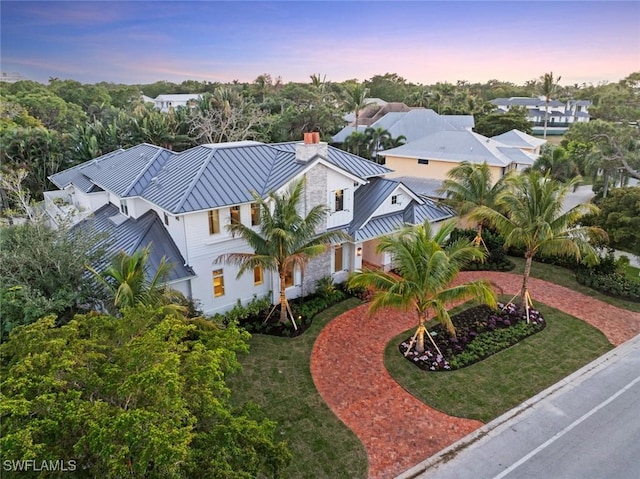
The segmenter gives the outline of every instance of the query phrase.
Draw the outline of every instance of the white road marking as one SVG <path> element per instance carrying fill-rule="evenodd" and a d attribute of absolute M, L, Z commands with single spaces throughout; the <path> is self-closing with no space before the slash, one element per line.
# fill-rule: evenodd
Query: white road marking
<path fill-rule="evenodd" d="M 617 392 L 582 416 L 571 424 L 559 432 L 525 456 L 496 476 L 492 479 L 501 479 L 551 444 L 570 431 L 585 420 L 607 405 L 609 404 L 640 381 L 640 377 L 638 377 Z"/>

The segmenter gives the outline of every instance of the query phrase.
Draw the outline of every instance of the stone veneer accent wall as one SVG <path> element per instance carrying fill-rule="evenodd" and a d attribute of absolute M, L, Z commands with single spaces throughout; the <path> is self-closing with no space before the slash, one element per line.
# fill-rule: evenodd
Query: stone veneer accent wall
<path fill-rule="evenodd" d="M 323 165 L 316 165 L 306 173 L 304 214 L 306 215 L 310 209 L 319 204 L 327 205 L 328 177 L 328 168 Z M 318 257 L 311 259 L 307 266 L 303 279 L 302 289 L 304 295 L 308 295 L 315 290 L 317 281 L 321 278 L 331 273 L 331 261 L 330 250 Z M 326 216 L 325 220 L 319 228 L 318 232 L 325 231 L 327 227 Z"/>
<path fill-rule="evenodd" d="M 303 276 L 302 289 L 302 294 L 306 296 L 314 292 L 316 288 L 316 284 L 318 280 L 331 274 L 331 247 L 328 250 L 319 256 L 311 259 L 307 265 Z"/>

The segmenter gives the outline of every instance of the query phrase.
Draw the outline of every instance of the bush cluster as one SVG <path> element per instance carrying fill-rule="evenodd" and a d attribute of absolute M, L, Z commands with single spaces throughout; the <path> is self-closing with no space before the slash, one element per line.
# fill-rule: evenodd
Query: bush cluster
<path fill-rule="evenodd" d="M 303 298 L 297 298 L 289 301 L 290 306 L 296 322 L 297 330 L 290 321 L 284 324 L 278 321 L 280 312 L 278 305 L 269 318 L 273 306 L 268 296 L 261 298 L 254 297 L 245 307 L 238 301 L 231 311 L 223 314 L 217 313 L 211 318 L 215 321 L 221 321 L 226 324 L 234 322 L 250 333 L 257 333 L 288 337 L 298 336 L 311 326 L 313 317 L 320 312 L 350 296 L 361 297 L 366 296 L 366 290 L 351 289 L 345 284 L 334 284 L 330 276 L 319 280 L 314 293 Z"/>
<path fill-rule="evenodd" d="M 511 271 L 516 265 L 507 258 L 504 246 L 504 239 L 498 234 L 487 228 L 484 228 L 482 236 L 488 251 L 488 254 L 484 262 L 473 262 L 467 265 L 463 270 L 480 270 L 503 271 Z M 450 241 L 456 241 L 460 239 L 466 239 L 472 242 L 478 232 L 474 229 L 461 229 L 457 228 L 451 232 Z"/>
<path fill-rule="evenodd" d="M 610 273 L 601 273 L 588 269 L 582 269 L 576 272 L 576 279 L 579 283 L 609 295 L 637 302 L 640 302 L 640 282 L 631 280 L 624 275 L 616 272 Z"/>
<path fill-rule="evenodd" d="M 511 346 L 546 327 L 546 322 L 540 313 L 533 309 L 529 309 L 529 322 L 527 323 L 526 311 L 511 303 L 506 305 L 500 304 L 497 310 L 493 310 L 485 305 L 473 307 L 451 317 L 457 334 L 452 337 L 442 325 L 434 326 L 429 332 L 438 346 L 443 355 L 439 355 L 429 340 L 425 340 L 425 350 L 422 354 L 412 350 L 406 353 L 411 339 L 404 340 L 399 347 L 400 352 L 413 363 L 422 369 L 431 371 L 454 370 L 470 365 Z"/>

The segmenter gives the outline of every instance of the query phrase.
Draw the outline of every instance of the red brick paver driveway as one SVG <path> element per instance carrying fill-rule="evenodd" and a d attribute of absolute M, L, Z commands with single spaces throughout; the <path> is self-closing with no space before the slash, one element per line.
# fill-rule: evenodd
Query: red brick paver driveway
<path fill-rule="evenodd" d="M 479 421 L 451 417 L 432 408 L 415 399 L 392 379 L 383 365 L 384 349 L 389 340 L 415 324 L 415 317 L 387 309 L 373 317 L 367 315 L 367 305 L 362 305 L 336 318 L 327 325 L 319 336 L 312 351 L 311 370 L 315 384 L 322 397 L 335 413 L 359 438 L 367 449 L 370 478 L 390 478 L 443 449 L 482 425 Z M 533 298 L 580 318 L 600 329 L 613 345 L 618 345 L 640 333 L 640 314 L 626 311 L 554 284 L 531 278 L 530 289 Z M 494 283 L 506 294 L 514 294 L 520 289 L 521 277 L 513 274 L 493 272 L 466 272 L 459 275 L 458 281 L 463 282 L 484 278 Z"/>

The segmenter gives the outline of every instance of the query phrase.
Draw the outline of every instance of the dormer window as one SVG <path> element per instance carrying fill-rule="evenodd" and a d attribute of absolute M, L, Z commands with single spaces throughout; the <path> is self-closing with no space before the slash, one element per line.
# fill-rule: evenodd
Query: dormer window
<path fill-rule="evenodd" d="M 129 217 L 127 201 L 123 199 L 121 199 L 120 202 L 120 212 L 125 215 Z"/>
<path fill-rule="evenodd" d="M 399 205 L 400 203 L 399 195 L 392 195 L 391 200 L 391 204 L 394 205 Z"/>

